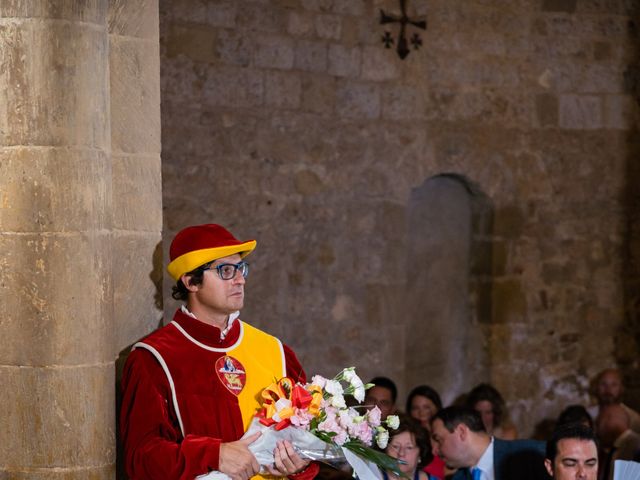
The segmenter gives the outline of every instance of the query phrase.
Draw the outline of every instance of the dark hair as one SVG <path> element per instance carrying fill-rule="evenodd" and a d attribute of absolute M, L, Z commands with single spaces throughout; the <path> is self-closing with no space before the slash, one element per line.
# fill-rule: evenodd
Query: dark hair
<path fill-rule="evenodd" d="M 394 430 L 389 429 L 389 445 L 395 436 L 405 432 L 413 434 L 415 442 L 419 449 L 419 455 L 418 470 L 430 463 L 433 459 L 428 433 L 420 424 L 418 421 L 406 414 L 400 414 L 399 417 L 400 422 L 398 428 Z"/>
<path fill-rule="evenodd" d="M 213 262 L 208 262 L 185 274 L 190 277 L 188 282 L 192 285 L 198 285 L 202 284 L 204 273 Z M 189 291 L 184 284 L 180 278 L 172 289 L 172 296 L 175 300 L 179 300 L 186 301 L 188 298 Z"/>
<path fill-rule="evenodd" d="M 437 419 L 441 420 L 448 431 L 452 433 L 458 425 L 463 424 L 467 426 L 472 432 L 486 432 L 483 422 L 479 413 L 473 409 L 461 406 L 451 406 L 440 410 L 431 418 L 431 425 Z"/>
<path fill-rule="evenodd" d="M 377 376 L 370 380 L 368 383 L 372 384 L 376 386 L 388 389 L 391 392 L 392 400 L 395 404 L 397 397 L 397 388 L 394 382 L 390 379 L 386 377 L 382 376 Z"/>
<path fill-rule="evenodd" d="M 556 428 L 567 424 L 586 423 L 592 430 L 594 427 L 593 420 L 591 416 L 583 405 L 574 404 L 566 407 L 560 414 L 556 423 Z"/>
<path fill-rule="evenodd" d="M 466 401 L 466 405 L 468 408 L 475 409 L 476 404 L 481 401 L 487 401 L 491 403 L 494 417 L 493 420 L 494 428 L 500 425 L 504 417 L 506 407 L 504 399 L 495 387 L 487 383 L 481 383 L 472 389 L 469 393 Z"/>
<path fill-rule="evenodd" d="M 442 402 L 440 397 L 437 391 L 431 387 L 427 385 L 420 385 L 413 388 L 409 394 L 407 398 L 406 407 L 406 411 L 409 415 L 411 411 L 411 406 L 413 399 L 417 396 L 421 396 L 425 397 L 431 401 L 435 406 L 438 412 L 442 407 Z"/>
<path fill-rule="evenodd" d="M 597 450 L 598 446 L 598 442 L 593 430 L 580 423 L 571 423 L 569 424 L 561 425 L 555 430 L 546 444 L 545 458 L 549 460 L 553 463 L 558 453 L 558 443 L 564 439 L 577 439 L 585 441 L 593 441 Z"/>

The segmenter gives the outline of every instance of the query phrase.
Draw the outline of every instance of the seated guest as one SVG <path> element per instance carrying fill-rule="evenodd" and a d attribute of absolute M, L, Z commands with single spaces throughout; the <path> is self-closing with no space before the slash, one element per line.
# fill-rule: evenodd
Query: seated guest
<path fill-rule="evenodd" d="M 580 423 L 573 422 L 561 425 L 554 432 L 546 445 L 545 466 L 550 476 L 555 480 L 596 480 L 598 471 L 598 451 L 596 439 L 592 429 Z"/>
<path fill-rule="evenodd" d="M 623 405 L 615 403 L 601 406 L 599 415 L 596 421 L 596 427 L 597 435 L 601 445 L 601 469 L 599 477 L 603 480 L 613 479 L 613 469 L 615 460 L 623 460 L 640 461 L 640 435 L 630 429 L 630 418 L 626 410 Z"/>
<path fill-rule="evenodd" d="M 436 478 L 429 475 L 421 469 L 426 464 L 431 460 L 431 455 L 429 442 L 424 430 L 417 421 L 410 417 L 405 415 L 401 415 L 398 430 L 390 430 L 390 436 L 388 444 L 385 451 L 388 455 L 401 461 L 400 466 L 400 471 L 406 479 L 413 480 L 432 480 Z M 382 471 L 383 480 L 400 480 L 400 477 L 392 472 Z"/>
<path fill-rule="evenodd" d="M 433 454 L 440 456 L 449 467 L 458 469 L 452 480 L 542 480 L 548 478 L 544 465 L 545 443 L 531 440 L 502 440 L 491 436 L 486 432 L 478 411 L 464 407 L 453 406 L 442 409 L 433 417 L 431 425 Z"/>
<path fill-rule="evenodd" d="M 430 421 L 433 415 L 442 408 L 442 401 L 437 391 L 428 385 L 419 385 L 411 390 L 407 398 L 406 407 L 406 413 L 420 422 L 423 428 L 430 430 Z"/>
<path fill-rule="evenodd" d="M 394 413 L 396 409 L 395 405 L 397 397 L 397 388 L 395 384 L 390 378 L 379 376 L 372 379 L 367 383 L 375 385 L 367 390 L 364 401 L 364 405 L 371 408 L 376 405 L 381 411 L 381 419 L 385 420 L 387 416 Z"/>
<path fill-rule="evenodd" d="M 594 425 L 593 420 L 585 407 L 581 405 L 576 404 L 566 407 L 560 414 L 556 423 L 556 429 L 564 425 L 571 424 L 581 424 L 592 430 L 594 429 Z"/>
<path fill-rule="evenodd" d="M 491 385 L 486 383 L 482 383 L 473 388 L 468 395 L 466 403 L 467 407 L 478 411 L 481 416 L 486 432 L 494 437 L 506 440 L 512 440 L 517 438 L 517 431 L 515 427 L 509 423 L 507 416 L 506 405 L 503 398 L 496 388 Z"/>
<path fill-rule="evenodd" d="M 631 424 L 630 428 L 640 434 L 640 414 L 623 403 L 622 398 L 624 391 L 623 379 L 620 370 L 612 368 L 607 368 L 599 373 L 596 377 L 594 382 L 593 393 L 596 398 L 598 403 L 588 408 L 588 410 L 592 418 L 597 418 L 600 410 L 604 405 L 613 404 L 618 404 L 622 405 L 629 415 Z"/>
<path fill-rule="evenodd" d="M 425 430 L 428 439 L 430 440 L 430 420 L 442 407 L 441 399 L 437 391 L 428 385 L 419 385 L 411 390 L 408 396 L 406 404 L 406 412 L 413 418 L 418 421 Z M 425 472 L 435 478 L 442 479 L 445 477 L 445 465 L 441 458 L 435 455 L 432 461 L 423 468 Z"/>

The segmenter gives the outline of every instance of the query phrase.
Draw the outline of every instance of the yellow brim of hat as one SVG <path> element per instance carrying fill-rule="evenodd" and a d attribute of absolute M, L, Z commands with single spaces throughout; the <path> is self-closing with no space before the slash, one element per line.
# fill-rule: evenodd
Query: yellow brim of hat
<path fill-rule="evenodd" d="M 167 270 L 174 280 L 178 280 L 186 273 L 190 272 L 198 267 L 214 260 L 238 253 L 243 258 L 256 248 L 256 241 L 253 240 L 248 242 L 236 245 L 225 246 L 198 250 L 186 253 L 178 257 L 169 263 Z"/>

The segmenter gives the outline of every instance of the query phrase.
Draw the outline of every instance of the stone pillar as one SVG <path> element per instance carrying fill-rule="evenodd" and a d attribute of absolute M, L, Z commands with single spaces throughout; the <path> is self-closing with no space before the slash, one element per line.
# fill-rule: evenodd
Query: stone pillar
<path fill-rule="evenodd" d="M 122 154 L 114 133 L 112 160 L 112 111 L 117 111 L 109 92 L 124 90 L 112 87 L 114 60 L 112 41 L 118 2 L 79 0 L 63 2 L 7 0 L 0 3 L 0 336 L 3 340 L 0 355 L 0 479 L 114 478 L 115 474 L 115 359 L 124 340 L 113 312 L 121 309 L 114 280 L 120 280 L 122 270 L 131 266 L 120 253 L 138 248 L 138 257 L 152 259 L 155 247 L 149 237 L 159 238 L 159 168 L 146 168 L 144 184 L 133 186 L 142 176 L 136 172 L 126 177 L 122 174 Z M 138 285 L 128 290 L 128 305 L 147 304 L 154 308 L 154 297 Z M 150 222 L 128 232 L 126 218 L 144 207 L 156 233 L 149 233 Z M 149 126 L 159 125 L 157 72 L 147 102 L 157 103 Z M 124 209 L 122 201 L 128 193 L 137 207 Z M 122 246 L 126 236 L 147 241 Z M 143 75 L 140 71 L 133 87 L 140 90 Z M 152 155 L 158 163 L 157 132 Z M 133 118 L 120 115 L 117 120 L 130 123 Z M 117 125 L 133 133 L 132 125 Z M 137 18 L 139 24 L 155 21 Z M 157 58 L 145 61 L 157 66 Z"/>
<path fill-rule="evenodd" d="M 112 0 L 109 9 L 109 54 L 111 99 L 111 141 L 113 179 L 114 297 L 117 353 L 125 354 L 128 346 L 157 327 L 162 317 L 161 285 L 162 281 L 162 206 L 160 148 L 160 77 L 158 0 Z"/>
<path fill-rule="evenodd" d="M 109 8 L 109 53 L 111 100 L 111 140 L 113 183 L 113 244 L 114 326 L 116 353 L 119 357 L 116 365 L 117 381 L 131 344 L 159 326 L 162 316 L 161 286 L 162 282 L 162 208 L 160 146 L 160 88 L 158 0 L 111 0 Z M 118 461 L 118 478 L 123 477 L 124 465 Z"/>

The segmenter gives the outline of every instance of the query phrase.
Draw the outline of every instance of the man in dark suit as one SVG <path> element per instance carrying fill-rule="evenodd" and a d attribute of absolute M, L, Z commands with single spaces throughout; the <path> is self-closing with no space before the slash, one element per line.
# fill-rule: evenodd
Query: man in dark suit
<path fill-rule="evenodd" d="M 513 440 L 509 441 L 493 438 L 486 433 L 481 418 L 476 411 L 466 408 L 453 406 L 440 410 L 431 420 L 432 443 L 433 453 L 440 456 L 450 468 L 458 469 L 452 480 L 541 480 L 548 479 L 544 464 L 545 443 L 531 440 Z"/>

